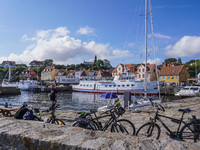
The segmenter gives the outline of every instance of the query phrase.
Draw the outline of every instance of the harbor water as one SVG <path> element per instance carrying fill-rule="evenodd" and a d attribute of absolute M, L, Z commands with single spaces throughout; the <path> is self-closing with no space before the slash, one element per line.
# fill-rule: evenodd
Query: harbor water
<path fill-rule="evenodd" d="M 100 94 L 96 93 L 89 93 L 73 92 L 69 92 L 65 91 L 63 92 L 59 92 L 58 95 L 58 102 L 60 105 L 59 109 L 64 110 L 79 110 L 77 111 L 86 110 L 97 109 L 100 107 L 107 105 L 108 101 L 108 99 L 100 98 Z M 3 105 L 7 102 L 9 106 L 10 105 L 22 105 L 23 102 L 26 101 L 29 103 L 29 106 L 36 107 L 44 108 L 45 109 L 50 107 L 51 106 L 51 102 L 49 97 L 47 93 L 40 92 L 36 93 L 29 91 L 21 91 L 21 94 L 19 95 L 0 95 L 0 104 Z M 171 101 L 177 99 L 173 96 L 164 96 L 163 98 L 162 96 L 162 101 Z M 119 99 L 123 99 L 123 95 L 119 95 Z"/>

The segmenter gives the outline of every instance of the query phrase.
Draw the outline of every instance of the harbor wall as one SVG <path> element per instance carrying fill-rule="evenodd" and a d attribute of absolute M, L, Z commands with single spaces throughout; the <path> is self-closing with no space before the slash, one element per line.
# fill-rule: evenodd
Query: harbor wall
<path fill-rule="evenodd" d="M 17 120 L 13 118 L 7 118 L 0 116 L 0 150 L 8 150 L 12 149 L 21 150 L 94 150 L 92 149 L 99 150 L 188 150 L 195 150 L 200 149 L 200 140 L 196 143 L 192 140 L 188 140 L 180 141 L 170 138 L 166 133 L 166 129 L 158 122 L 157 122 L 161 129 L 161 132 L 159 140 L 152 138 L 146 138 L 138 136 L 134 136 L 117 133 L 112 133 L 109 129 L 104 132 L 100 131 L 95 131 L 87 130 L 80 128 L 72 126 L 74 120 L 77 116 L 77 111 L 56 111 L 56 117 L 61 118 L 66 122 L 66 126 L 59 126 L 42 122 L 35 121 Z M 191 113 L 186 113 L 184 116 L 184 121 L 186 121 L 194 115 L 199 119 L 200 117 L 200 100 L 199 96 L 194 98 L 184 99 L 168 102 L 162 103 L 162 105 L 165 109 L 165 112 L 160 112 L 164 115 L 170 116 L 178 119 L 183 114 L 177 110 L 179 109 L 189 108 L 192 110 Z M 156 113 L 156 108 L 149 106 L 139 108 L 139 112 L 134 109 L 125 112 L 119 119 L 129 119 L 135 126 L 137 132 L 140 126 L 149 121 L 149 117 L 151 117 Z M 162 119 L 165 123 L 172 131 L 176 131 L 177 127 L 177 124 L 170 121 L 170 119 Z M 106 122 L 108 118 L 104 118 L 101 123 Z"/>
<path fill-rule="evenodd" d="M 148 150 L 181 150 L 185 150 L 186 148 L 182 142 L 170 139 L 168 140 L 153 140 L 142 138 L 142 139 L 135 136 L 129 136 L 121 134 L 106 132 L 86 130 L 85 129 L 69 126 L 60 126 L 49 124 L 48 125 L 41 122 L 33 121 L 15 120 L 12 118 L 0 118 L 0 149 L 4 150 L 5 149 L 30 150 L 94 150 Z M 188 143 L 188 148 L 191 150 L 195 150 L 200 148 L 199 144 L 192 143 Z"/>
<path fill-rule="evenodd" d="M 0 85 L 0 95 L 4 95 L 15 94 L 20 94 L 21 93 L 19 88 L 13 87 L 1 87 Z"/>

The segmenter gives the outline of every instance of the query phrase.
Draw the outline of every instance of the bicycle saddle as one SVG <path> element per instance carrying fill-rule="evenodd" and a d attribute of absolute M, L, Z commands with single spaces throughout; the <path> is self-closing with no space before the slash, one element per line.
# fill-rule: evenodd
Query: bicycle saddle
<path fill-rule="evenodd" d="M 186 113 L 190 113 L 192 111 L 188 108 L 184 109 L 179 109 L 178 111 Z"/>

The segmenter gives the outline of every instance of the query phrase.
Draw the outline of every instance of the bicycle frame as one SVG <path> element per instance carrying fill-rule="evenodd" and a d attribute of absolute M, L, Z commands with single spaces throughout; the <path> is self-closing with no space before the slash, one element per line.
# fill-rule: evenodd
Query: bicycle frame
<path fill-rule="evenodd" d="M 187 125 L 187 124 L 184 120 L 183 122 L 183 117 L 185 113 L 183 111 L 183 113 L 180 119 L 178 119 L 174 118 L 159 114 L 157 110 L 155 117 L 154 116 L 153 122 L 156 122 L 157 119 L 165 128 L 170 134 L 172 136 L 175 138 L 179 138 L 179 133 L 182 122 L 185 126 L 186 125 L 195 135 L 195 132 L 188 126 Z M 179 124 L 177 129 L 176 134 L 168 128 L 166 124 L 162 121 L 160 117 L 168 119 L 171 119 L 173 123 L 174 122 Z"/>
<path fill-rule="evenodd" d="M 115 116 L 114 111 L 113 113 L 111 109 L 110 111 L 110 114 L 105 115 L 101 116 L 97 116 L 95 112 L 94 111 L 95 118 L 92 118 L 92 115 L 91 117 L 92 121 L 94 121 L 98 124 L 98 130 L 104 131 L 107 130 L 110 125 L 114 122 L 116 122 L 116 121 L 118 117 Z M 100 125 L 98 120 L 102 118 L 108 117 L 111 116 L 109 120 L 108 119 L 102 128 L 102 125 Z M 96 122 L 95 120 L 96 120 L 98 121 Z"/>

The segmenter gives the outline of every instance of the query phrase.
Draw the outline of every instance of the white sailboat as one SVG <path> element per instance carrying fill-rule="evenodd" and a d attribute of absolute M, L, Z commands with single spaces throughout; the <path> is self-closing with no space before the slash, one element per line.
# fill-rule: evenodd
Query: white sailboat
<path fill-rule="evenodd" d="M 153 40 L 154 50 L 156 68 L 157 82 L 159 94 L 159 100 L 153 100 L 154 103 L 159 103 L 161 102 L 160 97 L 160 88 L 158 78 L 157 66 L 156 55 L 155 45 L 153 29 L 152 16 L 152 12 L 150 2 L 150 0 L 149 0 L 150 12 L 148 13 L 148 1 L 146 0 L 145 1 L 145 70 L 144 87 L 145 91 L 144 92 L 144 97 L 140 98 L 138 98 L 132 97 L 132 104 L 128 107 L 130 108 L 134 108 L 146 106 L 150 105 L 151 103 L 148 97 L 147 96 L 147 89 L 148 91 L 147 86 L 147 18 L 148 14 L 149 14 L 150 14 L 151 22 L 151 27 Z"/>
<path fill-rule="evenodd" d="M 1 86 L 4 87 L 16 87 L 19 85 L 15 82 L 11 82 L 11 77 L 12 79 L 11 74 L 11 69 L 9 66 L 9 68 L 8 75 L 9 73 L 8 77 L 8 81 L 5 81 L 5 79 L 7 75 L 5 77 L 3 81 Z"/>

